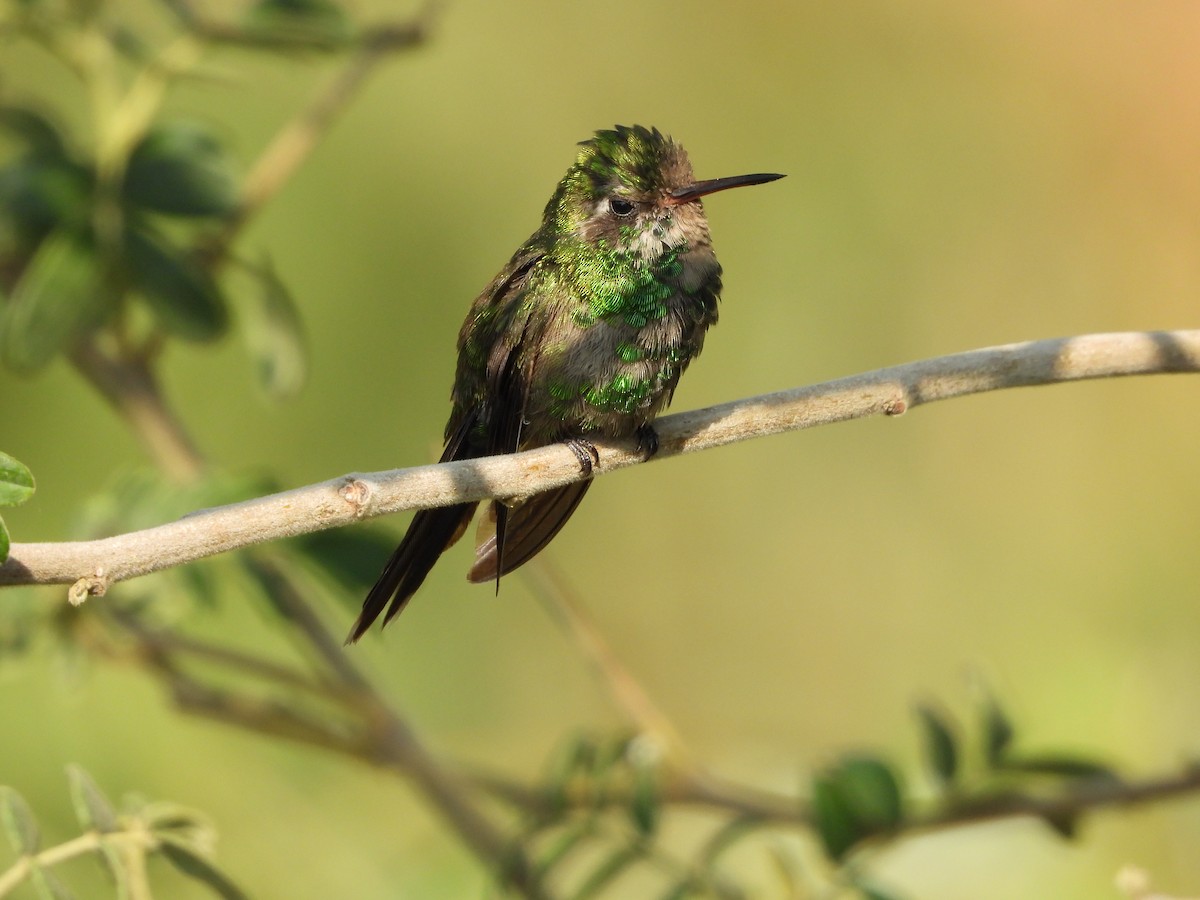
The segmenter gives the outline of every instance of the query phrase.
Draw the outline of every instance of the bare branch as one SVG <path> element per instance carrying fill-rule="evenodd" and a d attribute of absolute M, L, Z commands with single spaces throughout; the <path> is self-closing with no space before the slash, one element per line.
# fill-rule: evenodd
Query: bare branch
<path fill-rule="evenodd" d="M 367 474 L 355 474 L 229 506 L 197 512 L 169 524 L 90 542 L 12 544 L 9 560 L 0 566 L 0 585 L 70 583 L 73 602 L 104 593 L 111 584 L 242 547 L 344 525 L 383 514 L 489 498 L 524 496 L 582 479 L 574 453 L 556 445 L 510 455 Z M 893 416 L 925 403 L 994 390 L 1119 376 L 1200 371 L 1200 330 L 1089 335 L 1006 345 L 911 363 L 815 385 L 750 398 L 658 419 L 659 459 L 754 438 L 880 414 Z M 601 443 L 595 474 L 603 474 L 644 461 L 635 447 Z"/>

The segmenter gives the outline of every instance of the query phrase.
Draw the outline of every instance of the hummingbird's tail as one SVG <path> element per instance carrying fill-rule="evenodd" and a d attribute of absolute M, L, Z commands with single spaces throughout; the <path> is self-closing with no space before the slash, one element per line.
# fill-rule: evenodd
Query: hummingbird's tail
<path fill-rule="evenodd" d="M 441 554 L 461 537 L 472 517 L 477 504 L 471 503 L 418 511 L 407 532 L 364 601 L 362 609 L 346 640 L 347 644 L 356 642 L 373 624 L 390 602 L 383 624 L 388 622 L 401 612 L 409 600 L 421 585 Z"/>
<path fill-rule="evenodd" d="M 473 516 L 477 503 L 473 502 L 417 511 L 407 531 L 364 601 L 361 613 L 350 630 L 346 643 L 354 643 L 370 628 L 387 606 L 387 612 L 383 621 L 384 626 L 403 610 L 409 600 L 421 585 L 442 553 L 461 537 Z M 449 437 L 440 460 L 444 462 L 466 459 L 475 456 L 467 439 L 476 418 L 467 415 Z"/>

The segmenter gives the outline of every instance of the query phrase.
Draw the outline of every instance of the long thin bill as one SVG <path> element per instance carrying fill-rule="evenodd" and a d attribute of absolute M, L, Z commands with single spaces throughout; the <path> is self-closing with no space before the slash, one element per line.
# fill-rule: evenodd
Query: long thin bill
<path fill-rule="evenodd" d="M 702 196 L 737 187 L 761 184 L 770 182 L 786 177 L 782 174 L 764 173 L 758 173 L 714 179 L 697 182 L 671 192 L 670 196 L 677 201 L 686 202 Z"/>

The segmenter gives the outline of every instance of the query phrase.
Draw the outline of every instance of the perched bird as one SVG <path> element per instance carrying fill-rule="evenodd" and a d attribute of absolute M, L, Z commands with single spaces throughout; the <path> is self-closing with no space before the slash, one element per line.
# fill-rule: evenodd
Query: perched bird
<path fill-rule="evenodd" d="M 509 453 L 565 440 L 588 474 L 595 452 L 589 438 L 636 438 L 648 456 L 658 449 L 651 421 L 669 403 L 680 376 L 701 349 L 707 328 L 716 322 L 721 276 L 700 197 L 720 190 L 778 180 L 779 174 L 754 174 L 696 182 L 685 149 L 655 129 L 618 126 L 579 144 L 581 149 L 544 210 L 543 223 L 474 302 L 458 337 L 458 363 L 441 462 Z M 469 581 L 483 583 L 515 570 L 544 548 L 571 516 L 592 482 L 584 480 L 509 504 L 493 500 L 481 527 Z M 402 610 L 442 553 L 464 533 L 477 506 L 475 502 L 419 511 L 369 594 L 346 642 L 357 641 L 387 607 L 384 625 Z"/>

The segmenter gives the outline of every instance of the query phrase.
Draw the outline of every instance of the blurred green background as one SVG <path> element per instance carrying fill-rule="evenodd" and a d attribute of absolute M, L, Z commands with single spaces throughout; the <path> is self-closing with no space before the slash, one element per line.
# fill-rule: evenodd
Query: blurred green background
<path fill-rule="evenodd" d="M 238 342 L 172 348 L 164 369 L 168 389 L 205 452 L 233 469 L 273 473 L 289 486 L 434 459 L 447 411 L 457 329 L 472 298 L 533 229 L 578 140 L 614 123 L 657 125 L 689 148 L 698 177 L 779 170 L 788 180 L 706 203 L 726 282 L 721 322 L 674 398 L 677 411 L 978 346 L 1090 332 L 1195 326 L 1200 270 L 1200 10 L 1192 1 L 965 4 L 948 0 L 836 3 L 447 2 L 432 42 L 383 66 L 298 176 L 240 240 L 242 251 L 268 251 L 295 293 L 310 333 L 310 386 L 284 406 L 261 401 Z M 878 748 L 917 765 L 912 703 L 933 696 L 965 714 L 974 672 L 989 680 L 1016 718 L 1023 747 L 1094 753 L 1135 776 L 1169 770 L 1200 750 L 1200 492 L 1195 379 L 1178 375 L 1011 391 L 922 408 L 897 420 L 872 420 L 743 444 L 606 476 L 547 555 L 568 577 L 621 657 L 676 723 L 697 756 L 728 776 L 786 792 L 845 749 Z M 0 670 L 5 717 L 0 781 L 19 787 L 61 839 L 72 833 L 63 764 L 79 761 L 113 794 L 134 789 L 204 808 L 221 829 L 220 864 L 257 897 L 477 897 L 485 878 L 407 787 L 381 772 L 176 716 L 137 673 L 98 667 L 80 678 L 48 662 Z M 514 774 L 532 776 L 564 734 L 622 722 L 517 575 L 498 596 L 464 581 L 470 550 L 460 546 L 444 560 L 400 622 L 355 650 L 436 749 Z M 1072 844 L 1035 822 L 1012 822 L 908 840 L 878 858 L 879 876 L 915 898 L 1110 897 L 1121 865 L 1144 866 L 1162 891 L 1200 892 L 1200 800 L 1090 816 Z M 33 380 L 0 374 L 0 446 L 34 470 L 39 492 L 28 506 L 4 513 L 16 540 L 64 540 L 78 505 L 116 473 L 142 461 L 129 433 L 61 361 Z M 168 110 L 217 125 L 245 162 L 334 71 L 333 60 L 281 61 L 223 49 L 212 55 L 237 81 L 178 87 Z M 0 61 L 9 98 L 49 97 L 69 116 L 83 109 L 77 84 L 42 52 L 22 45 Z M 269 641 L 271 623 L 237 597 L 225 597 L 204 630 Z M 359 2 L 363 18 L 398 12 L 391 4 Z M 771 880 L 748 858 L 749 877 L 769 896 Z"/>

